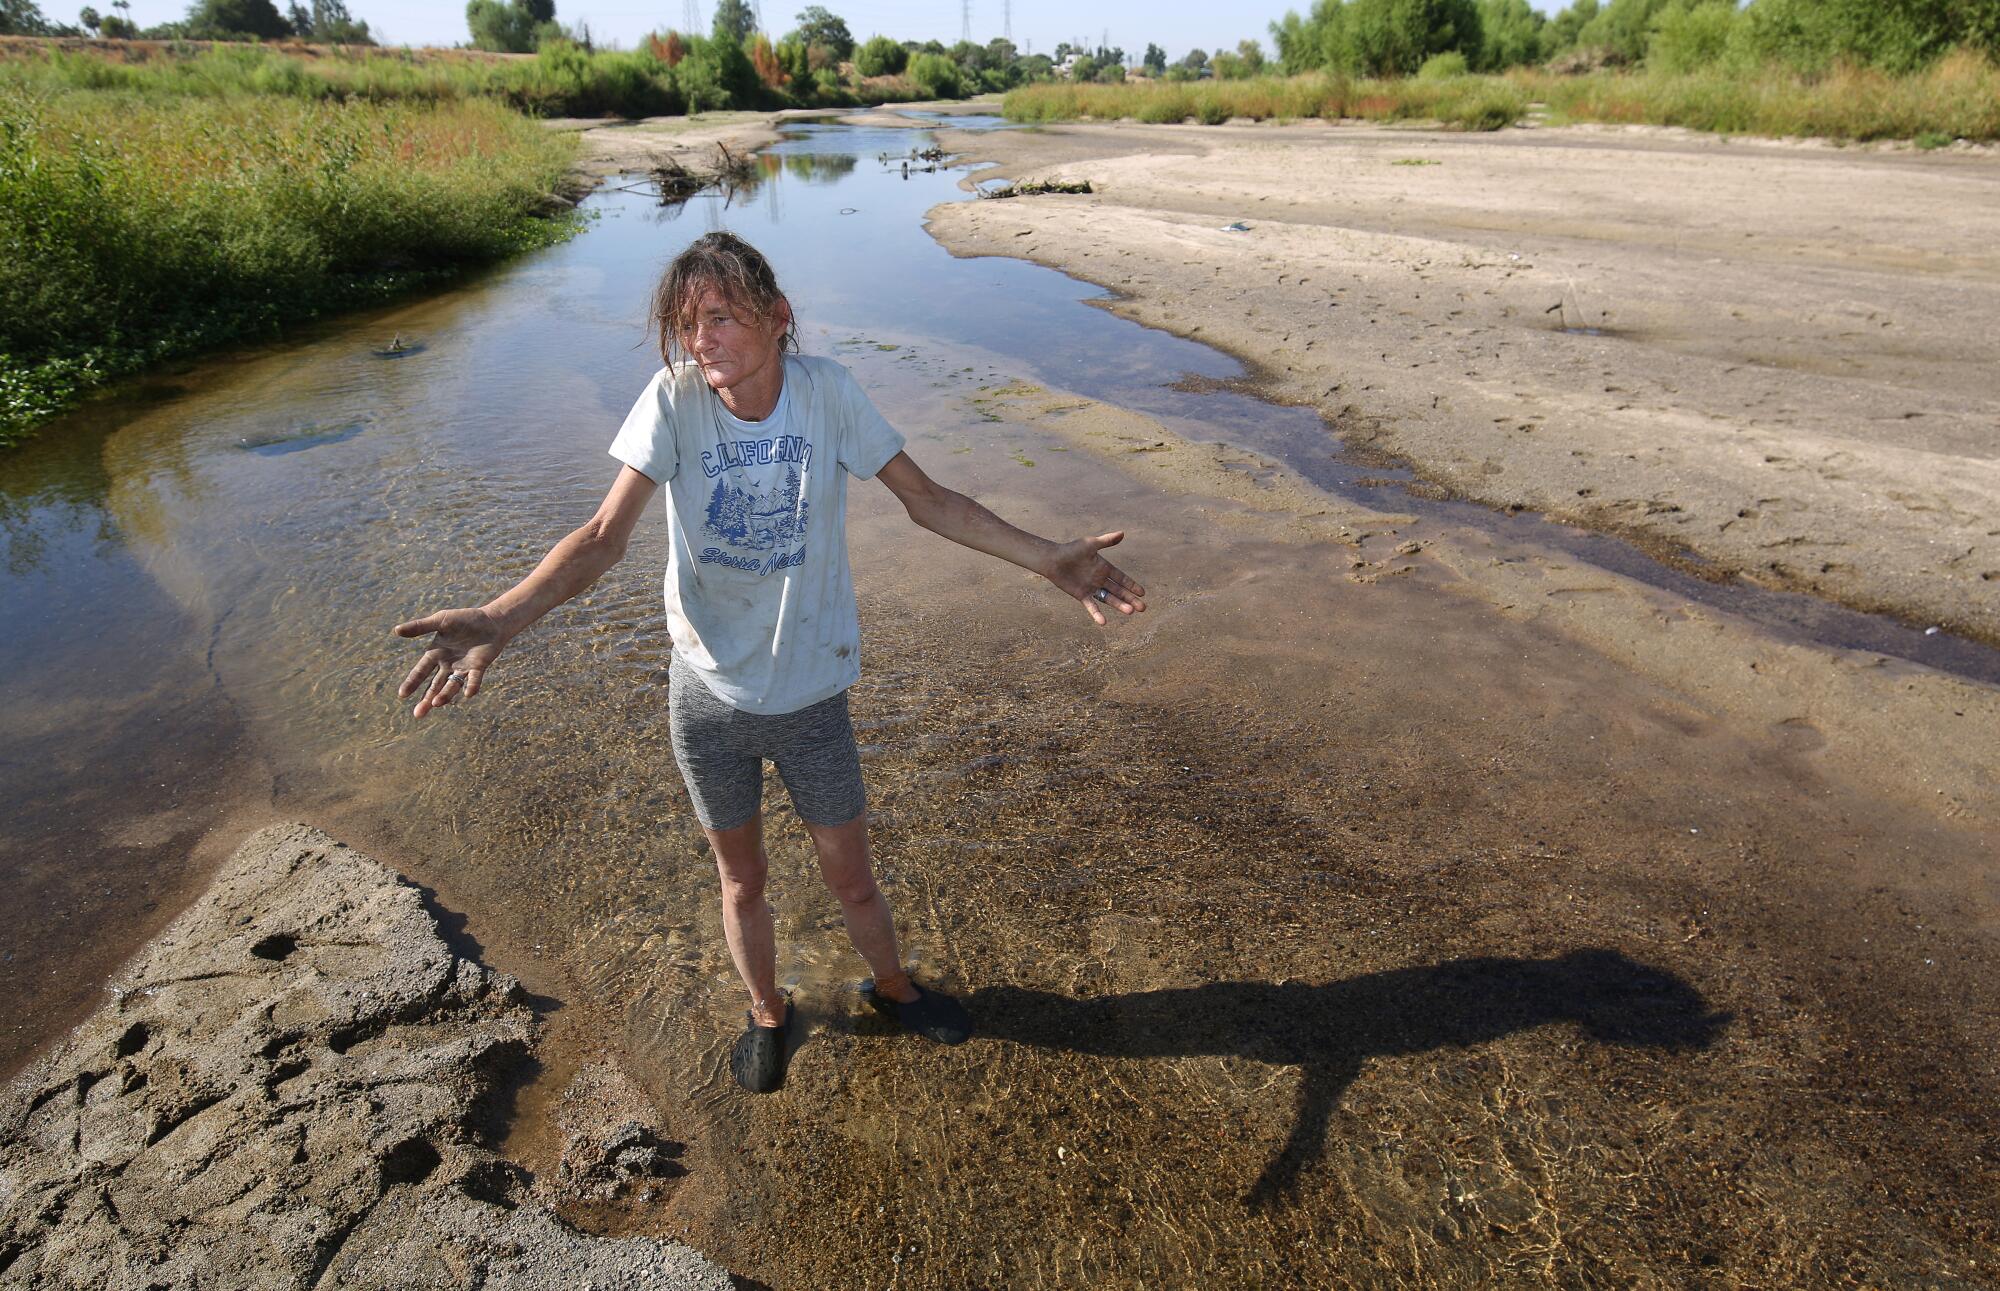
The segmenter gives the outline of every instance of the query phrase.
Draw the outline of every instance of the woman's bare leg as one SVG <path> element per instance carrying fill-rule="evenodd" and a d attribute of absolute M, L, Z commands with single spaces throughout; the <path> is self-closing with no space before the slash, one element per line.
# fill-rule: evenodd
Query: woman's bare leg
<path fill-rule="evenodd" d="M 729 830 L 704 829 L 716 859 L 721 881 L 724 933 L 734 963 L 752 998 L 751 1014 L 759 1026 L 779 1026 L 785 1021 L 787 1005 L 776 985 L 775 934 L 772 912 L 765 895 L 768 861 L 763 847 L 760 818 L 753 818 L 750 822 Z"/>
<path fill-rule="evenodd" d="M 900 1003 L 911 1003 L 920 997 L 902 965 L 892 915 L 872 871 L 865 812 L 843 825 L 827 826 L 804 822 L 816 851 L 823 878 L 841 906 L 850 940 L 872 970 L 877 993 Z"/>

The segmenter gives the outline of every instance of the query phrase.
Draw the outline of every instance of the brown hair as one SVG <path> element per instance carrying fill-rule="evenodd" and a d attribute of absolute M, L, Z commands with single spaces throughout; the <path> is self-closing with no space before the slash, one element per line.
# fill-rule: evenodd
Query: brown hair
<path fill-rule="evenodd" d="M 761 322 L 770 318 L 784 298 L 768 260 L 752 246 L 732 233 L 718 230 L 695 240 L 668 265 L 655 289 L 649 322 L 657 331 L 659 348 L 664 363 L 673 368 L 677 348 L 685 358 L 695 329 L 697 304 L 703 288 L 715 287 L 738 312 Z M 795 312 L 779 340 L 780 353 L 799 351 Z"/>

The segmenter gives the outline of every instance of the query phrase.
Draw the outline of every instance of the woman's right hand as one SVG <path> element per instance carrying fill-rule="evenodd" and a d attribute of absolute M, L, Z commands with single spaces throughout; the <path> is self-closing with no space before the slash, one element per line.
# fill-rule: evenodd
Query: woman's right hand
<path fill-rule="evenodd" d="M 393 632 L 404 639 L 435 634 L 427 649 L 398 688 L 399 700 L 424 692 L 412 711 L 417 718 L 460 697 L 469 698 L 478 693 L 485 670 L 492 665 L 509 638 L 492 615 L 482 609 L 451 609 L 397 625 Z"/>

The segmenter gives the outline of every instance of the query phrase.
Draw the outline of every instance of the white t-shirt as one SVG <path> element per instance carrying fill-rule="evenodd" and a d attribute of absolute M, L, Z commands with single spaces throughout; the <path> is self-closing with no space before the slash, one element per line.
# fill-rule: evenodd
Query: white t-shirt
<path fill-rule="evenodd" d="M 859 629 L 845 534 L 846 475 L 869 479 L 903 448 L 905 438 L 885 421 L 844 365 L 826 357 L 785 355 L 780 397 L 770 415 L 756 422 L 732 416 L 692 362 L 660 370 L 631 409 L 609 450 L 614 457 L 662 485 L 672 531 L 664 593 L 674 650 L 725 702 L 760 715 L 795 711 L 829 697 L 858 681 Z"/>

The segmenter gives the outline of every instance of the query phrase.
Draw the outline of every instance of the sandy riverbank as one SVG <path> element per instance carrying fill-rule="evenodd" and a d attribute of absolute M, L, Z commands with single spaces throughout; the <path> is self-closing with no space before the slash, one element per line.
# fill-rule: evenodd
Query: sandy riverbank
<path fill-rule="evenodd" d="M 2000 340 L 2000 166 L 1990 157 L 1941 157 L 1579 129 L 1457 134 L 1321 125 L 1146 126 L 1125 123 L 946 137 L 947 148 L 997 163 L 995 174 L 1090 180 L 1094 193 L 938 207 L 931 228 L 955 253 L 1025 256 L 1121 292 L 1117 312 L 1224 348 L 1253 364 L 1263 393 L 1321 408 L 1349 439 L 1394 453 L 1455 494 L 1624 533 L 1666 554 L 1684 550 L 1721 569 L 2000 642 Z"/>

